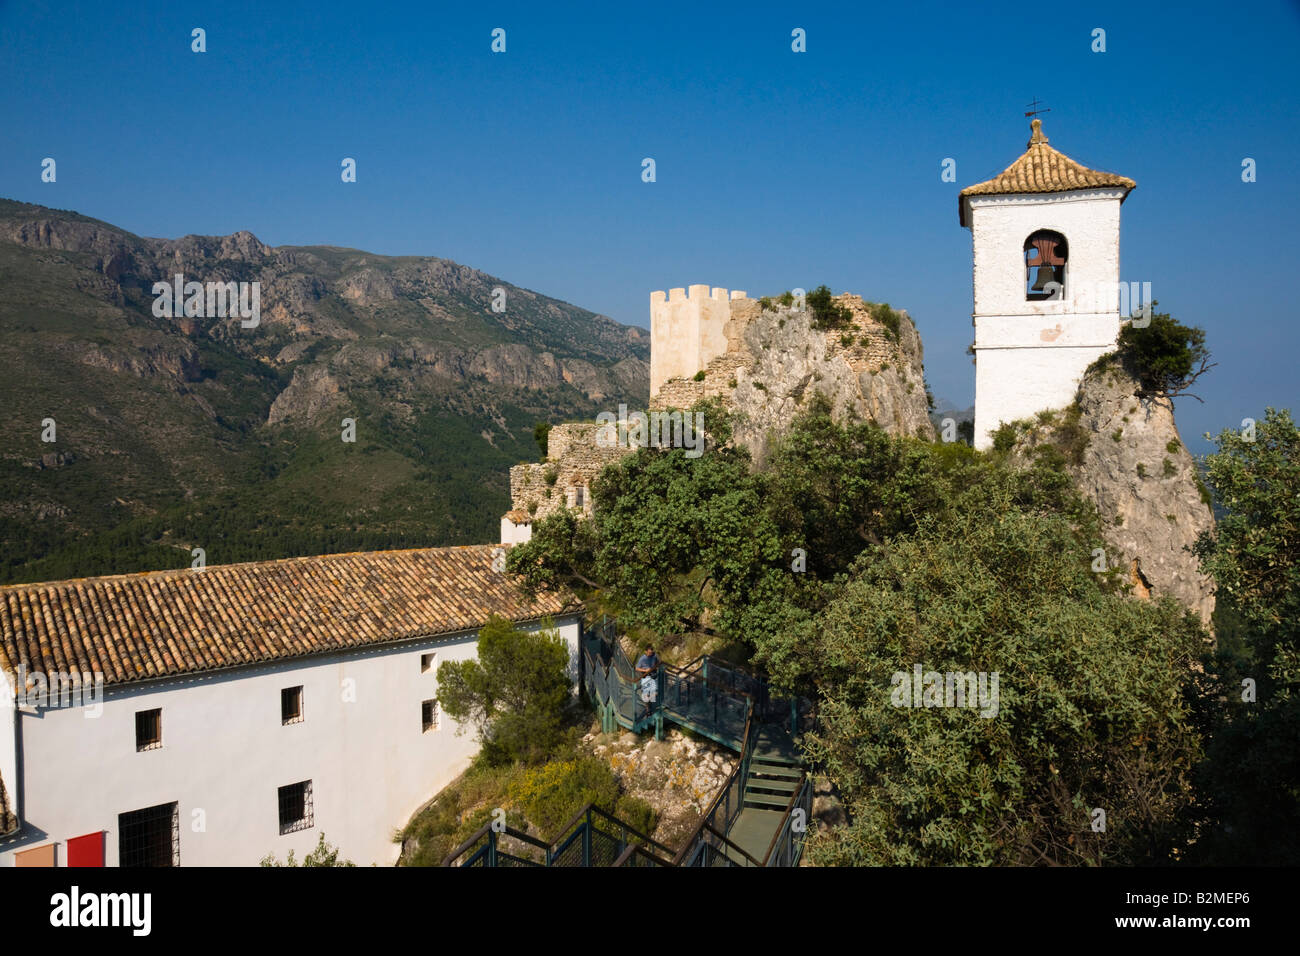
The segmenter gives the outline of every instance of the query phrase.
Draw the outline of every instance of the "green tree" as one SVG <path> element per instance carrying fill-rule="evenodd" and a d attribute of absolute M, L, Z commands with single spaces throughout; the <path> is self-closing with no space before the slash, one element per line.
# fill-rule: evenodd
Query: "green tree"
<path fill-rule="evenodd" d="M 979 483 L 941 520 L 924 519 L 915 533 L 898 536 L 884 552 L 864 555 L 837 599 L 799 631 L 783 637 L 789 652 L 771 657 L 815 686 L 822 724 L 804 745 L 841 791 L 851 823 L 816 838 L 810 846 L 814 859 L 829 864 L 884 865 L 1156 863 L 1169 860 L 1183 835 L 1181 821 L 1190 802 L 1188 776 L 1199 751 L 1187 698 L 1203 634 L 1196 619 L 1169 602 L 1153 605 L 1116 594 L 1088 568 L 1091 540 L 1061 513 L 1026 508 L 1011 476 L 998 473 Z M 996 709 L 900 707 L 895 675 L 912 675 L 918 663 L 924 672 L 985 674 L 989 693 L 998 674 Z M 1097 807 L 1106 812 L 1104 833 L 1092 829 Z"/>
<path fill-rule="evenodd" d="M 1211 367 L 1203 329 L 1183 325 L 1167 314 L 1152 314 L 1145 324 L 1131 322 L 1123 326 L 1118 341 L 1118 353 L 1134 370 L 1145 393 L 1154 396 L 1172 396 L 1188 394 L 1187 390 L 1197 378 Z"/>
<path fill-rule="evenodd" d="M 553 426 L 550 422 L 543 422 L 535 423 L 533 435 L 542 457 L 548 456 L 548 439 L 549 433 Z"/>
<path fill-rule="evenodd" d="M 491 766 L 513 762 L 533 763 L 546 758 L 562 741 L 565 709 L 570 698 L 569 649 L 563 638 L 553 629 L 531 632 L 521 630 L 505 619 L 494 615 L 480 631 L 476 658 L 441 663 L 438 669 L 439 703 L 448 716 L 476 727 L 481 747 L 480 758 Z"/>
<path fill-rule="evenodd" d="M 830 288 L 824 284 L 806 294 L 806 303 L 812 317 L 811 324 L 814 329 L 825 330 L 845 328 L 849 323 L 851 318 L 850 310 L 837 304 L 834 300 Z"/>
<path fill-rule="evenodd" d="M 1218 450 L 1206 458 L 1207 478 L 1221 513 L 1215 532 L 1203 534 L 1196 546 L 1202 568 L 1216 583 L 1217 652 L 1207 660 L 1207 732 L 1212 740 L 1201 776 L 1210 821 L 1199 844 L 1200 860 L 1213 863 L 1293 864 L 1300 860 L 1300 436 L 1289 412 L 1268 408 L 1253 435 L 1226 429 L 1216 439 Z"/>

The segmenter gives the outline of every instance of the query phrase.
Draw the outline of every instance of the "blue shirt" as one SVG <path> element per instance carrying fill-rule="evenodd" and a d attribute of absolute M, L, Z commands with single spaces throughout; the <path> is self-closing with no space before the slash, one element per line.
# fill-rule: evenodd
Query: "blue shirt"
<path fill-rule="evenodd" d="M 652 654 L 648 655 L 644 654 L 638 660 L 636 666 L 637 670 L 653 670 L 659 666 L 659 661 L 656 655 Z"/>

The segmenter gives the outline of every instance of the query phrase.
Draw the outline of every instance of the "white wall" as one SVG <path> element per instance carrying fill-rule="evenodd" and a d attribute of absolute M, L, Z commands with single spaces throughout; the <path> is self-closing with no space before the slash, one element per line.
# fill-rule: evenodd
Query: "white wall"
<path fill-rule="evenodd" d="M 18 801 L 17 734 L 17 712 L 14 697 L 14 687 L 7 675 L 0 674 L 0 696 L 0 781 L 4 782 L 11 812 L 21 816 L 21 808 Z"/>
<path fill-rule="evenodd" d="M 1123 190 L 1087 190 L 1060 194 L 971 197 L 969 218 L 973 235 L 975 352 L 977 365 L 975 437 L 976 448 L 989 448 L 992 432 L 1003 422 L 1026 418 L 1043 409 L 1068 406 L 1086 366 L 1116 345 L 1120 325 L 1118 308 L 1120 200 Z M 1025 293 L 1024 241 L 1040 228 L 1054 230 L 1066 237 L 1069 251 L 1064 294 L 1058 301 L 1026 301 Z"/>
<path fill-rule="evenodd" d="M 661 291 L 651 292 L 651 353 L 650 398 L 654 397 L 665 382 L 674 378 L 690 378 L 726 350 L 725 327 L 730 318 L 730 299 L 746 297 L 743 291 L 729 292 L 724 288 L 698 284 L 685 288 L 670 289 L 667 295 Z"/>
<path fill-rule="evenodd" d="M 98 719 L 79 708 L 26 710 L 19 714 L 22 778 L 5 777 L 11 792 L 21 784 L 24 825 L 37 834 L 0 845 L 0 866 L 12 865 L 13 852 L 58 840 L 57 863 L 66 864 L 64 840 L 104 829 L 107 866 L 118 863 L 118 814 L 174 801 L 180 804 L 180 865 L 255 865 L 269 852 L 282 859 L 292 848 L 299 859 L 313 848 L 321 832 L 355 864 L 394 863 L 400 849 L 390 838 L 420 806 L 464 770 L 477 748 L 471 729 L 457 737 L 455 723 L 443 714 L 438 731 L 422 732 L 421 702 L 436 696 L 436 664 L 475 655 L 476 631 L 452 637 L 383 647 L 108 691 Z M 292 834 L 279 834 L 277 788 L 311 779 L 315 825 Z M 161 706 L 163 747 L 139 753 L 135 749 L 135 712 Z M 304 685 L 304 721 L 281 725 L 281 688 Z M 555 621 L 576 660 L 580 620 L 572 615 Z M 434 669 L 421 673 L 421 653 L 436 652 Z"/>
<path fill-rule="evenodd" d="M 500 543 L 506 545 L 526 543 L 531 540 L 532 532 L 532 525 L 528 522 L 517 524 L 508 517 L 503 516 L 501 520 Z"/>

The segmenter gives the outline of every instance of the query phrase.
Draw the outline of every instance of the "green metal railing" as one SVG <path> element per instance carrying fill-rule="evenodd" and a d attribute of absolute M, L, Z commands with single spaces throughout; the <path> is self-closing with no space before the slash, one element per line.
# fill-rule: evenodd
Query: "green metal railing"
<path fill-rule="evenodd" d="M 509 826 L 487 823 L 447 856 L 441 865 L 467 867 L 480 866 L 608 867 L 625 858 L 630 850 L 640 848 L 644 862 L 636 865 L 670 866 L 674 851 L 590 803 L 577 813 L 562 829 L 554 840 L 546 842 Z"/>
<path fill-rule="evenodd" d="M 806 773 L 801 777 L 799 789 L 793 796 L 781 823 L 769 846 L 762 865 L 766 867 L 788 867 L 797 865 L 801 857 L 804 838 L 811 820 L 813 790 L 811 778 Z"/>
<path fill-rule="evenodd" d="M 603 732 L 612 732 L 620 726 L 638 733 L 651 728 L 661 740 L 665 718 L 738 752 L 737 764 L 696 827 L 676 853 L 594 805 L 585 806 L 550 843 L 508 826 L 486 824 L 443 861 L 450 866 L 797 866 L 811 812 L 811 779 L 803 772 L 761 861 L 731 840 L 729 834 L 743 810 L 760 729 L 765 725 L 793 735 L 809 726 L 812 708 L 797 699 L 771 696 L 766 681 L 745 669 L 702 656 L 681 667 L 661 665 L 655 676 L 659 688 L 655 703 L 641 702 L 636 671 L 619 645 L 614 623 L 607 618 L 582 634 L 579 658 L 582 685 L 599 713 Z"/>
<path fill-rule="evenodd" d="M 674 858 L 674 866 L 713 866 L 718 847 L 717 838 L 728 833 L 742 810 L 752 751 L 757 730 L 751 708 L 747 716 L 739 748 L 740 756 L 730 776 L 703 815 L 695 830 L 686 838 L 681 849 Z M 752 857 L 735 847 L 744 857 Z M 762 865 L 755 861 L 753 865 Z"/>

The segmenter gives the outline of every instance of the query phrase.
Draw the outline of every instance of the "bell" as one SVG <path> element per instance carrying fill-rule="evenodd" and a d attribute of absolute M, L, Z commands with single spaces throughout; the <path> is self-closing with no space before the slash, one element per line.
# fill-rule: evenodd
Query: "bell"
<path fill-rule="evenodd" d="M 1035 292 L 1043 292 L 1047 290 L 1048 283 L 1057 283 L 1056 272 L 1055 267 L 1048 265 L 1039 265 L 1036 280 L 1030 289 Z"/>

